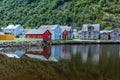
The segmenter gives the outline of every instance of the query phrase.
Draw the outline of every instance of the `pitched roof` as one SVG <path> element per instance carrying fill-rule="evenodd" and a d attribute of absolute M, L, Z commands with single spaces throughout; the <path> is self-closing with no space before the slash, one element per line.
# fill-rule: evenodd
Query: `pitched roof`
<path fill-rule="evenodd" d="M 64 32 L 65 30 L 68 31 L 66 29 L 62 29 L 61 32 Z"/>
<path fill-rule="evenodd" d="M 30 31 L 37 30 L 35 29 L 25 29 L 23 30 L 25 34 Z"/>
<path fill-rule="evenodd" d="M 89 27 L 93 27 L 94 28 L 93 31 L 100 31 L 100 24 L 83 24 L 82 31 L 88 31 L 88 30 Z"/>
<path fill-rule="evenodd" d="M 26 33 L 27 34 L 42 34 L 46 31 L 48 30 L 42 29 L 39 30 L 31 30 Z"/>
<path fill-rule="evenodd" d="M 22 25 L 19 24 L 15 25 L 11 24 L 12 25 L 8 25 L 5 29 L 15 29 L 20 26 Z"/>
<path fill-rule="evenodd" d="M 29 54 L 24 54 L 27 56 L 31 58 L 33 58 L 43 60 L 47 61 L 47 59 L 42 55 Z"/>
<path fill-rule="evenodd" d="M 8 57 L 11 58 L 21 58 L 24 54 L 24 52 L 22 51 L 15 51 L 15 52 L 3 53 L 4 54 Z"/>
<path fill-rule="evenodd" d="M 60 26 L 61 29 L 66 29 L 67 31 L 71 31 L 72 28 L 69 26 Z"/>
<path fill-rule="evenodd" d="M 53 30 L 59 25 L 42 25 L 37 29 L 44 29 Z"/>

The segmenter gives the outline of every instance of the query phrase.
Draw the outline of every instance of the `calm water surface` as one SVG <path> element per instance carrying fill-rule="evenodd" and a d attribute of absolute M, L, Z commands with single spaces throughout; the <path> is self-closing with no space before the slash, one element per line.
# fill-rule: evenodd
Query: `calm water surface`
<path fill-rule="evenodd" d="M 22 48 L 7 48 L 4 50 L 2 51 L 9 57 L 14 57 L 18 58 L 22 57 L 23 53 L 25 53 L 26 50 L 36 50 L 40 52 L 39 54 L 30 54 L 28 53 L 23 55 L 29 56 L 27 57 L 34 58 L 49 61 L 58 61 L 62 59 L 69 60 L 71 60 L 76 54 L 80 54 L 79 55 L 81 58 L 82 62 L 87 63 L 85 62 L 89 62 L 98 63 L 99 61 L 102 57 L 106 57 L 108 58 L 112 56 L 114 58 L 120 58 L 120 45 L 118 44 L 103 44 L 105 45 L 101 44 L 103 45 L 95 44 L 91 44 L 87 45 L 55 45 L 43 48 L 37 47 L 33 47 L 28 49 Z"/>
<path fill-rule="evenodd" d="M 16 79 L 13 80 L 17 80 L 59 80 L 120 80 L 120 45 L 118 44 L 104 45 L 94 44 L 95 45 L 91 44 L 87 45 L 55 45 L 43 48 L 38 47 L 24 48 L 1 48 L 0 51 L 5 55 L 12 58 L 22 58 L 23 56 L 23 59 L 19 59 L 22 61 L 12 59 L 3 59 L 3 63 L 1 60 L 1 65 L 4 65 L 7 70 L 6 66 L 8 66 L 11 64 L 12 71 L 14 71 L 14 69 L 16 69 L 17 73 L 19 73 L 19 76 L 17 76 L 17 74 L 13 73 L 12 76 L 15 75 Z M 26 53 L 27 50 L 31 50 L 38 51 L 35 53 Z M 21 61 L 23 66 L 19 67 L 18 68 L 15 66 L 19 66 L 19 63 L 21 66 Z M 12 64 L 15 62 L 19 62 L 18 63 L 17 65 Z M 48 61 L 50 61 L 55 61 L 55 64 L 54 62 L 52 63 Z M 18 71 L 17 70 L 17 69 L 21 68 L 21 70 L 19 71 Z M 38 60 L 31 59 L 28 58 L 34 58 Z M 4 80 L 9 80 L 9 78 L 7 79 L 1 79 Z M 45 60 L 43 61 L 39 61 L 39 59 L 41 60 Z M 8 65 L 6 65 L 4 64 L 8 63 Z M 8 72 L 10 68 L 8 67 Z M 30 60 L 31 61 L 26 61 L 26 60 Z M 24 73 L 25 70 L 27 72 L 25 73 Z M 23 70 L 24 70 L 23 73 L 22 71 Z M 1 69 L 2 71 L 2 66 Z M 32 72 L 32 77 L 31 75 Z M 42 76 L 44 77 L 39 77 Z"/>

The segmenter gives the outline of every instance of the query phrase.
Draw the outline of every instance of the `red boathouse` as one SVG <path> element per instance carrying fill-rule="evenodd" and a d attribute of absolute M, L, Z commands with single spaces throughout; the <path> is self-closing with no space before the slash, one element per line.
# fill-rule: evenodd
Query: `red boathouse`
<path fill-rule="evenodd" d="M 62 29 L 62 39 L 66 40 L 68 37 L 68 31 L 64 29 Z"/>
<path fill-rule="evenodd" d="M 44 41 L 50 41 L 51 39 L 52 34 L 51 33 L 49 30 L 32 30 L 28 31 L 25 35 L 26 38 L 41 39 Z"/>

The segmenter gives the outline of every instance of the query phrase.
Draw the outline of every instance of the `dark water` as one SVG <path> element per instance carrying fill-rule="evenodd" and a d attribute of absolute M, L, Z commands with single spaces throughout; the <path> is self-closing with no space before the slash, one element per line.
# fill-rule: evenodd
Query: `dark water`
<path fill-rule="evenodd" d="M 26 48 L 27 49 L 23 48 L 9 48 L 2 51 L 9 57 L 14 57 L 18 58 L 22 57 L 23 53 L 25 53 L 26 50 L 36 50 L 40 52 L 39 54 L 30 54 L 28 53 L 23 55 L 25 55 L 31 58 L 35 58 L 48 61 L 58 61 L 62 59 L 69 60 L 73 59 L 71 58 L 73 57 L 77 54 L 79 54 L 79 56 L 80 56 L 83 63 L 90 62 L 94 63 L 98 63 L 99 61 L 102 57 L 106 57 L 108 58 L 112 56 L 112 58 L 120 58 L 120 45 L 118 44 L 111 44 L 111 45 L 109 44 L 105 45 L 107 44 L 102 45 L 104 44 L 101 45 L 97 44 L 91 44 L 87 45 L 55 45 L 43 48 L 38 47 L 34 47 L 33 49 L 33 47 L 28 49 Z"/>
<path fill-rule="evenodd" d="M 19 72 L 19 76 L 15 76 L 17 75 L 14 73 L 12 74 L 17 78 L 14 80 L 120 80 L 120 45 L 118 44 L 104 45 L 94 44 L 95 45 L 91 44 L 87 45 L 55 45 L 44 48 L 37 47 L 25 48 L 2 48 L 0 49 L 2 53 L 3 54 L 7 56 L 12 58 L 16 57 L 17 58 L 22 58 L 23 56 L 23 59 L 19 59 L 22 61 L 12 59 L 8 59 L 8 61 L 5 59 L 4 58 L 2 62 L 1 60 L 1 65 L 3 65 L 4 60 L 5 62 L 5 68 L 3 69 L 1 67 L 1 70 L 3 70 L 9 71 L 9 69 L 13 71 L 14 71 L 15 68 L 18 74 Z M 38 53 L 26 53 L 26 50 L 29 50 L 38 51 Z M 6 66 L 8 66 L 11 64 L 12 67 L 10 68 L 6 68 Z M 38 60 L 31 59 L 34 61 L 32 61 L 28 58 L 33 58 L 38 59 Z M 47 61 L 56 61 L 55 63 L 49 62 Z M 17 65 L 12 63 L 16 62 L 17 64 Z M 40 58 L 40 60 L 46 60 L 44 61 L 39 61 Z M 1 79 L 4 80 L 10 80 L 8 79 Z M 21 71 L 26 71 L 26 73 L 25 73 Z M 18 72 L 19 68 L 21 68 L 20 71 L 19 70 Z M 8 72 L 8 76 L 9 74 L 11 72 Z M 41 77 L 41 76 L 45 76 L 46 77 Z M 32 72 L 32 77 L 31 75 Z M 21 65 L 22 63 L 22 67 Z"/>

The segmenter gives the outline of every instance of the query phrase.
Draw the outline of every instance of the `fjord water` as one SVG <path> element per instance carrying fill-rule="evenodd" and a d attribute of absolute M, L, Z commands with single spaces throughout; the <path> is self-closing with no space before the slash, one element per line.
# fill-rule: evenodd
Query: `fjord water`
<path fill-rule="evenodd" d="M 40 54 L 26 54 L 24 48 L 20 49 L 10 50 L 12 51 L 9 54 L 15 53 L 18 57 L 21 57 L 21 59 L 16 61 L 12 59 L 7 58 L 7 62 L 4 63 L 8 64 L 7 63 L 13 66 L 15 66 L 15 69 L 17 69 L 17 66 L 20 70 L 24 70 L 25 73 L 20 72 L 16 70 L 15 72 L 20 74 L 17 78 L 21 78 L 26 80 L 27 78 L 37 80 L 41 79 L 44 80 L 120 80 L 120 45 L 118 44 L 82 44 L 78 45 L 54 45 L 46 47 L 41 49 L 40 47 L 32 47 L 28 49 L 31 50 L 39 50 L 40 52 Z M 14 62 L 13 61 L 18 63 L 16 64 L 18 65 L 12 64 L 10 64 Z M 29 72 L 32 72 L 33 76 L 30 75 Z M 23 57 L 19 54 L 22 54 L 24 53 Z M 22 64 L 21 68 L 19 65 L 19 64 L 21 65 Z M 24 55 L 25 55 L 27 56 L 24 57 Z M 36 58 L 35 60 L 33 59 Z M 38 77 L 41 76 L 43 77 Z M 7 51 L 6 49 L 5 51 Z M 14 76 L 16 77 L 16 75 Z M 21 79 L 17 79 L 19 80 Z M 39 60 L 40 59 L 42 60 Z M 13 70 L 14 72 L 14 69 Z"/>
<path fill-rule="evenodd" d="M 18 55 L 20 57 L 22 57 L 23 53 L 25 53 L 26 50 L 36 50 L 40 52 L 40 54 L 36 54 L 32 54 L 31 57 L 32 58 L 43 59 L 43 60 L 47 59 L 45 60 L 50 60 L 52 59 L 57 61 L 62 60 L 68 60 L 68 61 L 72 59 L 74 57 L 79 55 L 80 59 L 83 63 L 91 62 L 92 63 L 99 64 L 99 63 L 103 58 L 108 59 L 110 58 L 112 60 L 113 58 L 118 59 L 116 58 L 120 58 L 120 45 L 118 44 L 83 44 L 85 45 L 82 44 L 78 45 L 54 45 L 43 48 L 39 47 L 23 48 L 8 48 L 2 51 L 8 54 L 10 53 Z M 34 56 L 35 55 L 35 57 L 32 57 L 32 55 Z M 41 58 L 42 57 L 44 58 Z"/>
<path fill-rule="evenodd" d="M 71 60 L 73 57 L 78 56 L 80 57 L 80 61 L 81 59 L 83 63 L 85 63 L 89 62 L 95 64 L 99 64 L 99 63 L 103 58 L 113 60 L 111 59 L 116 59 L 116 60 L 120 58 L 120 45 L 118 44 L 100 44 L 102 45 L 98 44 L 91 44 L 87 45 L 55 45 L 44 48 L 43 50 L 45 52 L 44 50 L 48 50 L 51 52 L 47 53 L 50 55 L 49 57 L 51 58 L 51 57 L 57 60 L 58 61 L 62 59 L 67 60 Z M 42 54 L 46 54 L 46 53 L 44 53 Z"/>

